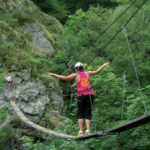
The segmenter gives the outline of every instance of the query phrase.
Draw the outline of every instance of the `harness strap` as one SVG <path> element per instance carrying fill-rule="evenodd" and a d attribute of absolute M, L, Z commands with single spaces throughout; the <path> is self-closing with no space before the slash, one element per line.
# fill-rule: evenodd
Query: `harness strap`
<path fill-rule="evenodd" d="M 85 92 L 93 90 L 92 88 L 90 88 L 80 91 L 78 91 L 78 94 L 82 94 L 81 93 L 83 94 L 83 92 Z"/>

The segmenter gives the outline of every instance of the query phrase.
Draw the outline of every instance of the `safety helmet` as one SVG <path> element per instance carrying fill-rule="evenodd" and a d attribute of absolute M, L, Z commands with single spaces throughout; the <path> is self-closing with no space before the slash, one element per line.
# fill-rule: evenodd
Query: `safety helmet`
<path fill-rule="evenodd" d="M 83 67 L 83 64 L 80 62 L 79 62 L 75 64 L 75 68 L 78 67 Z"/>
<path fill-rule="evenodd" d="M 8 73 L 8 75 L 11 75 L 11 73 Z"/>

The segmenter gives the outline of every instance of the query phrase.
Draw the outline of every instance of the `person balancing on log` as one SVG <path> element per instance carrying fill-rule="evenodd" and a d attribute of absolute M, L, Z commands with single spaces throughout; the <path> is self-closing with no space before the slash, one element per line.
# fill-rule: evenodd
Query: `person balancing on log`
<path fill-rule="evenodd" d="M 78 110 L 77 115 L 79 126 L 80 132 L 79 130 L 78 136 L 82 136 L 84 135 L 83 131 L 83 127 L 84 119 L 85 117 L 86 128 L 85 135 L 87 135 L 91 134 L 90 127 L 91 121 L 92 107 L 94 100 L 94 93 L 92 88 L 91 87 L 90 80 L 90 76 L 92 76 L 98 74 L 104 67 L 109 65 L 109 62 L 106 63 L 101 66 L 101 67 L 94 71 L 90 71 L 84 72 L 83 64 L 80 62 L 79 62 L 75 64 L 75 74 L 73 74 L 66 76 L 56 74 L 52 73 L 46 73 L 50 76 L 53 76 L 60 79 L 65 80 L 70 80 L 75 79 L 76 84 L 78 88 L 77 102 Z"/>

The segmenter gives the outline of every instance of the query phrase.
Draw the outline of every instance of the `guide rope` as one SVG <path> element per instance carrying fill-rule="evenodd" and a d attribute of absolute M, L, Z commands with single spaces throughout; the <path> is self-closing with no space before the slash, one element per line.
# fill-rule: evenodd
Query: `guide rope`
<path fill-rule="evenodd" d="M 145 28 L 149 25 L 150 21 L 150 18 L 145 26 Z"/>
<path fill-rule="evenodd" d="M 125 87 L 126 75 L 126 70 L 123 75 L 124 75 L 124 80 L 123 93 L 123 99 L 122 106 L 122 110 L 121 123 L 123 121 L 124 109 L 124 99 Z"/>
<path fill-rule="evenodd" d="M 127 33 L 127 31 L 125 27 L 123 25 L 122 27 L 123 31 L 124 31 L 127 42 L 130 52 L 132 60 L 132 61 L 134 68 L 136 76 L 140 90 L 141 95 L 145 109 L 145 113 L 148 114 L 148 110 L 147 112 L 145 101 L 144 98 L 141 87 L 140 83 L 136 69 L 136 68 L 133 57 L 132 52 L 128 38 Z"/>
<path fill-rule="evenodd" d="M 140 47 L 139 48 L 142 53 L 142 44 L 143 36 L 144 26 L 145 16 L 146 6 L 145 4 L 143 13 L 142 18 L 142 23 L 141 32 L 142 30 L 141 38 L 139 44 Z"/>
<path fill-rule="evenodd" d="M 122 30 L 121 27 L 120 29 L 111 39 L 103 48 L 99 50 L 98 51 L 98 52 L 88 64 L 87 66 L 89 66 L 92 62 L 99 54 L 101 52 L 103 51 L 101 50 L 104 50 L 114 39 Z M 147 1 L 148 0 L 145 0 L 140 6 L 128 20 L 124 25 L 125 27 L 130 21 L 136 14 Z"/>
<path fill-rule="evenodd" d="M 125 14 L 125 12 L 138 0 L 133 1 L 121 14 L 108 26 L 103 32 L 102 30 L 101 34 L 95 39 L 97 40 L 95 40 L 90 44 L 89 45 L 89 46 L 93 45 L 93 43 L 97 41 L 103 34 L 104 36 L 104 32 L 105 34 L 106 32 L 109 28 L 113 26 L 113 24 L 114 24 L 120 19 L 123 14 Z M 81 52 L 75 59 L 75 60 L 79 58 L 88 48 L 87 48 Z"/>

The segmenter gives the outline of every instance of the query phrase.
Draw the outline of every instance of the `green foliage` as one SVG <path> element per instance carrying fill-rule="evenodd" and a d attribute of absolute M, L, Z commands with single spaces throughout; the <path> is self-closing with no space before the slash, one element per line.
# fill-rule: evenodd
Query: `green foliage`
<path fill-rule="evenodd" d="M 66 24 L 64 32 L 64 35 L 67 42 L 67 54 L 69 58 L 73 58 L 74 59 L 79 57 L 81 58 L 77 61 L 82 61 L 82 62 L 88 63 L 91 58 L 95 56 L 95 52 L 97 52 L 97 49 L 102 46 L 103 42 L 107 40 L 106 38 L 104 39 L 100 39 L 102 40 L 97 43 L 95 43 L 95 42 L 97 38 L 101 33 L 103 29 L 105 23 L 106 23 L 111 12 L 99 6 L 97 8 L 91 7 L 87 13 L 86 11 L 86 13 L 81 10 L 78 10 L 75 15 L 69 16 L 69 19 Z M 82 51 L 86 51 L 85 52 L 81 54 Z M 86 58 L 86 62 L 85 62 L 85 58 Z"/>
<path fill-rule="evenodd" d="M 2 89 L 5 82 L 4 76 L 3 72 L 0 76 L 0 93 Z"/>
<path fill-rule="evenodd" d="M 80 9 L 84 11 L 88 11 L 90 6 L 92 6 L 97 7 L 95 6 L 99 5 L 105 8 L 113 8 L 117 6 L 119 4 L 115 1 L 107 0 L 103 1 L 99 0 L 93 1 L 88 1 L 82 0 L 84 1 L 78 0 L 74 1 L 70 0 L 43 0 L 45 1 L 37 0 L 31 0 L 36 3 L 35 4 L 41 8 L 41 10 L 56 17 L 59 20 L 64 23 L 66 20 L 68 16 L 68 15 L 73 14 L 78 10 Z"/>
<path fill-rule="evenodd" d="M 76 15 L 70 16 L 69 15 L 69 19 L 66 25 L 67 25 L 65 29 L 64 34 L 66 38 L 67 44 L 67 51 L 68 57 L 73 57 L 73 54 L 75 54 L 80 51 L 79 46 L 81 43 L 84 44 L 86 42 L 84 38 L 84 32 L 80 31 L 81 29 L 81 27 L 86 19 L 86 15 L 82 10 L 78 10 L 76 13 Z M 79 37 L 76 36 L 80 35 L 79 36 Z"/>
<path fill-rule="evenodd" d="M 60 73 L 61 70 L 61 74 L 63 74 L 67 75 L 67 70 L 69 69 L 66 68 L 67 64 L 69 61 L 69 60 L 65 54 L 64 55 L 63 51 L 59 50 L 58 51 L 55 55 L 53 59 L 54 62 L 49 63 L 51 64 L 51 68 L 49 68 L 50 71 L 56 73 L 60 72 L 58 73 Z"/>
<path fill-rule="evenodd" d="M 69 62 L 68 61 L 68 59 L 64 53 L 63 53 L 60 49 L 54 57 L 54 60 L 55 64 L 60 64 Z"/>
<path fill-rule="evenodd" d="M 37 0 L 33 0 L 33 2 L 35 2 L 41 9 L 43 11 L 48 14 L 52 15 L 62 22 L 66 19 L 69 13 L 68 8 L 68 7 L 67 3 L 64 3 L 64 1 L 54 0 L 43 0 L 45 1 Z"/>
<path fill-rule="evenodd" d="M 8 105 L 4 106 L 0 109 L 0 125 L 4 122 L 8 114 L 8 110 L 10 106 Z"/>
<path fill-rule="evenodd" d="M 17 124 L 21 124 L 21 120 L 18 116 L 14 115 L 12 119 L 13 123 Z"/>
<path fill-rule="evenodd" d="M 11 127 L 9 126 L 5 126 L 4 128 L 0 129 L 0 148 L 5 148 L 1 146 L 5 145 L 9 140 L 10 140 L 14 138 L 14 134 Z"/>
<path fill-rule="evenodd" d="M 39 142 L 33 145 L 33 139 L 30 138 L 26 136 L 24 136 L 19 140 L 23 141 L 24 144 L 22 145 L 26 148 L 24 149 L 31 149 L 36 150 L 34 149 L 39 150 L 43 150 L 41 149 L 45 147 L 44 144 L 40 143 Z"/>
<path fill-rule="evenodd" d="M 0 6 L 0 12 L 4 14 L 6 12 L 6 8 L 1 5 Z"/>
<path fill-rule="evenodd" d="M 44 150 L 42 149 L 47 150 L 57 150 L 57 147 L 53 144 L 54 145 L 49 145 L 49 143 L 43 143 L 39 141 L 36 143 L 34 143 L 34 139 L 31 138 L 26 136 L 24 136 L 20 139 L 23 143 L 23 145 L 26 150 L 31 150 L 29 149 L 36 150 Z"/>
<path fill-rule="evenodd" d="M 128 4 L 134 1 L 131 0 L 114 0 L 119 3 Z M 140 4 L 142 4 L 142 1 L 138 0 L 137 0 L 135 4 L 135 5 Z M 144 1 L 143 0 L 143 2 L 144 2 Z"/>

